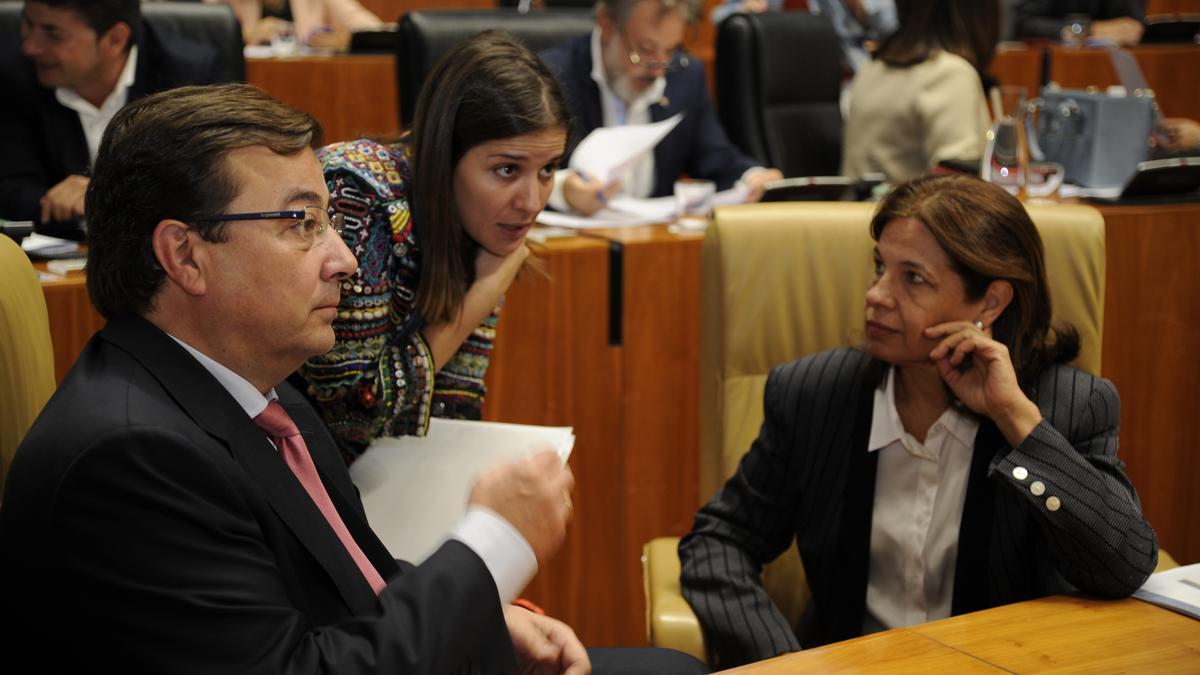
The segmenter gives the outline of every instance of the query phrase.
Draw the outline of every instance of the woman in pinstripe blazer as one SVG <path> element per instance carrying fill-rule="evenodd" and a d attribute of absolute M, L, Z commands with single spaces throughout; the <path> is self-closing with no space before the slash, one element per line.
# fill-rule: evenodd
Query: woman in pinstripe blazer
<path fill-rule="evenodd" d="M 737 472 L 700 512 L 680 547 L 683 589 L 723 667 L 886 629 L 1072 590 L 1108 597 L 1125 597 L 1142 584 L 1156 565 L 1158 542 L 1116 454 L 1120 404 L 1114 385 L 1065 365 L 1078 352 L 1079 336 L 1070 326 L 1052 330 L 1041 239 L 1020 203 L 998 187 L 967 177 L 924 178 L 901 185 L 883 201 L 870 226 L 876 245 L 876 279 L 865 299 L 866 348 L 840 348 L 780 365 L 770 374 L 765 391 L 765 422 Z M 763 591 L 759 578 L 762 566 L 782 553 L 796 540 L 813 597 L 795 631 Z"/>

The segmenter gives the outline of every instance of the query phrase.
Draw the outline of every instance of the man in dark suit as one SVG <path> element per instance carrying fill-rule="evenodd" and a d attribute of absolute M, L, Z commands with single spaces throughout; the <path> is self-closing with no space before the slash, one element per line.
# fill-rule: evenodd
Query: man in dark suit
<path fill-rule="evenodd" d="M 1091 37 L 1109 40 L 1124 46 L 1138 44 L 1144 31 L 1145 0 L 1018 0 L 1015 9 L 1015 38 L 1046 38 L 1058 40 L 1071 33 L 1077 17 L 1082 17 L 1087 24 L 1087 32 Z"/>
<path fill-rule="evenodd" d="M 558 621 L 509 604 L 535 571 L 560 546 L 571 511 L 572 476 L 552 451 L 489 471 L 474 486 L 467 515 L 443 545 L 418 567 L 395 561 L 370 529 L 357 493 L 328 433 L 301 395 L 283 380 L 305 360 L 332 347 L 340 284 L 358 264 L 337 234 L 341 219 L 328 217 L 328 192 L 312 148 L 320 134 L 316 121 L 246 85 L 179 88 L 129 104 L 109 124 L 88 190 L 90 295 L 109 323 L 89 344 L 27 435 L 13 462 L 0 519 L 0 558 L 7 658 L 45 671 L 202 672 L 502 672 L 534 666 L 556 672 L 587 673 L 588 658 L 571 629 Z"/>
<path fill-rule="evenodd" d="M 675 181 L 683 176 L 714 181 L 719 189 L 727 189 L 742 180 L 752 200 L 758 200 L 767 182 L 783 178 L 778 170 L 759 167 L 728 140 L 712 106 L 703 64 L 681 54 L 686 27 L 697 20 L 700 4 L 697 0 L 598 0 L 596 7 L 596 27 L 591 36 L 578 38 L 541 53 L 543 59 L 559 81 L 571 107 L 577 130 L 584 136 L 599 127 L 658 122 L 683 112 L 683 119 L 654 149 L 653 155 L 633 164 L 618 180 L 606 185 L 571 171 L 559 171 L 550 204 L 560 210 L 572 209 L 589 215 L 599 209 L 616 192 L 636 197 L 655 197 L 673 194 Z"/>
<path fill-rule="evenodd" d="M 24 4 L 20 48 L 5 49 L 0 66 L 0 88 L 13 98 L 0 111 L 0 138 L 7 156 L 0 170 L 0 218 L 46 222 L 71 222 L 83 217 L 83 203 L 90 167 L 106 124 L 124 104 L 152 93 L 187 84 L 207 84 L 219 82 L 220 59 L 216 48 L 173 35 L 168 41 L 142 20 L 139 0 L 29 0 Z"/>

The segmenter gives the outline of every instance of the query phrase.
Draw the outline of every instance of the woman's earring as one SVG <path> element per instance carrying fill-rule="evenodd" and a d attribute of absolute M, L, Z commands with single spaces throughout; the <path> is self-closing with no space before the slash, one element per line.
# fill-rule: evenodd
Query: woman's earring
<path fill-rule="evenodd" d="M 973 323 L 974 325 L 977 329 L 982 331 L 984 329 L 984 325 L 982 321 L 980 320 L 975 320 Z"/>

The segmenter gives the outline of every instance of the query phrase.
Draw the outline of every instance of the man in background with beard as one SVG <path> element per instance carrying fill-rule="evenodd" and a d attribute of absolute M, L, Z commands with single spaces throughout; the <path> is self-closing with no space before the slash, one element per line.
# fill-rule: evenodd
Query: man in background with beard
<path fill-rule="evenodd" d="M 619 194 L 635 197 L 657 197 L 672 194 L 675 181 L 683 176 L 714 181 L 719 189 L 727 189 L 741 181 L 753 202 L 761 197 L 765 183 L 783 178 L 779 170 L 760 167 L 729 141 L 712 107 L 703 63 L 685 56 L 682 47 L 686 28 L 698 18 L 701 0 L 599 0 L 595 6 L 596 26 L 591 35 L 578 38 L 544 52 L 540 55 L 561 84 L 582 137 L 599 127 L 654 123 L 683 112 L 681 122 L 657 144 L 652 155 L 641 158 L 608 185 L 570 170 L 559 170 L 550 202 L 557 210 L 573 210 L 589 216 L 603 206 L 609 197 Z"/>

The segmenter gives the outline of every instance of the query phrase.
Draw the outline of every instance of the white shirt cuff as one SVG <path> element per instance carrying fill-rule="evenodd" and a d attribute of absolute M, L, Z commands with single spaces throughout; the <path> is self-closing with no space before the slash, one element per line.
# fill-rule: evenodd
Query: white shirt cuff
<path fill-rule="evenodd" d="M 572 170 L 570 169 L 561 169 L 556 171 L 554 178 L 554 184 L 549 198 L 548 203 L 554 210 L 564 213 L 571 213 L 574 211 L 567 202 L 564 192 L 564 184 L 567 177 Z"/>
<path fill-rule="evenodd" d="M 531 547 L 521 534 L 505 519 L 490 509 L 477 505 L 471 505 L 456 526 L 451 536 L 471 548 L 483 561 L 496 584 L 501 604 L 506 605 L 516 599 L 538 570 L 537 560 Z"/>

